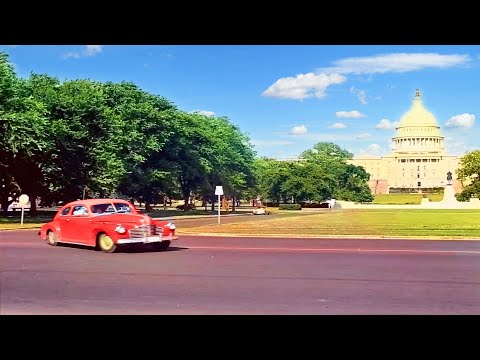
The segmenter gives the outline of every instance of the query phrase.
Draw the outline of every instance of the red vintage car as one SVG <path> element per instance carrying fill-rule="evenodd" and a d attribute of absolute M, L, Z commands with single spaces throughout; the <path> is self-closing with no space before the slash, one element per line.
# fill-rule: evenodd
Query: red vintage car
<path fill-rule="evenodd" d="M 110 253 L 114 252 L 118 246 L 129 244 L 150 244 L 157 249 L 166 250 L 170 245 L 172 241 L 179 238 L 175 234 L 175 225 L 170 221 L 155 220 L 136 209 L 130 202 L 119 199 L 88 199 L 71 202 L 60 208 L 52 221 L 43 225 L 37 234 L 50 245 L 54 246 L 61 242 L 96 247 L 105 252 Z"/>

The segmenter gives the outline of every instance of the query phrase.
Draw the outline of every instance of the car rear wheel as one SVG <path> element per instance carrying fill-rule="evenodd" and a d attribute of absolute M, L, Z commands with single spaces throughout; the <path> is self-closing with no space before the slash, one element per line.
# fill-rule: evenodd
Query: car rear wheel
<path fill-rule="evenodd" d="M 57 236 L 55 232 L 51 230 L 49 230 L 47 234 L 47 243 L 52 246 L 56 246 L 58 244 L 57 240 Z"/>
<path fill-rule="evenodd" d="M 113 241 L 111 237 L 104 233 L 99 235 L 98 240 L 98 247 L 99 247 L 101 251 L 108 253 L 113 253 L 116 249 L 117 247 Z"/>
<path fill-rule="evenodd" d="M 154 249 L 162 251 L 164 251 L 168 249 L 171 243 L 172 242 L 168 240 L 166 241 L 159 242 L 153 243 L 153 245 Z"/>

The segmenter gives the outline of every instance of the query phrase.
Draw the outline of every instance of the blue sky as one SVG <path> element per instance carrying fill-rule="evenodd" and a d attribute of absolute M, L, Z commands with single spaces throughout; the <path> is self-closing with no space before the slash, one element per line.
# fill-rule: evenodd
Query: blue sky
<path fill-rule="evenodd" d="M 330 141 L 355 154 L 383 155 L 390 152 L 395 123 L 410 107 L 417 88 L 421 91 L 425 107 L 434 114 L 446 139 L 447 153 L 457 155 L 479 148 L 480 131 L 477 118 L 480 113 L 480 46 L 414 45 L 415 46 L 351 45 L 140 45 L 0 45 L 0 50 L 8 53 L 19 76 L 26 77 L 32 72 L 57 76 L 60 80 L 83 79 L 119 82 L 123 80 L 134 82 L 146 91 L 163 96 L 185 111 L 201 111 L 218 116 L 226 116 L 244 132 L 248 134 L 259 156 L 278 158 L 292 158 L 321 141 Z"/>

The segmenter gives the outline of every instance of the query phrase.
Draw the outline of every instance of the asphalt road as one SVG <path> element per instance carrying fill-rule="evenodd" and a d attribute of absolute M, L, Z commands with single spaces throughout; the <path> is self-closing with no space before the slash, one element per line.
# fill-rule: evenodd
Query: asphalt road
<path fill-rule="evenodd" d="M 121 253 L 108 254 L 77 246 L 64 246 L 50 247 L 38 238 L 35 231 L 0 231 L 0 314 L 286 314 L 480 314 L 480 241 L 385 240 L 351 239 L 291 239 L 206 237 L 184 236 L 175 242 L 170 251 L 159 252 L 146 248 L 128 249 Z"/>

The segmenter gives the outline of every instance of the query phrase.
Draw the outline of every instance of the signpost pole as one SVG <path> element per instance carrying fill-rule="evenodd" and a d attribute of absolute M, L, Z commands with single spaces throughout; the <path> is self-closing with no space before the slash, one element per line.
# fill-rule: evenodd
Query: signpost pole
<path fill-rule="evenodd" d="M 220 211 L 221 204 L 220 199 L 220 195 L 218 195 L 218 224 L 220 224 L 220 213 L 221 209 Z"/>
<path fill-rule="evenodd" d="M 220 196 L 224 194 L 223 191 L 223 186 L 216 186 L 215 193 L 215 195 L 218 195 L 218 224 L 220 224 L 220 206 L 221 208 Z"/>
<path fill-rule="evenodd" d="M 21 212 L 21 227 L 23 226 L 24 214 L 24 209 L 29 200 L 29 199 L 28 195 L 24 194 L 22 194 L 19 198 L 19 203 L 22 209 Z"/>

